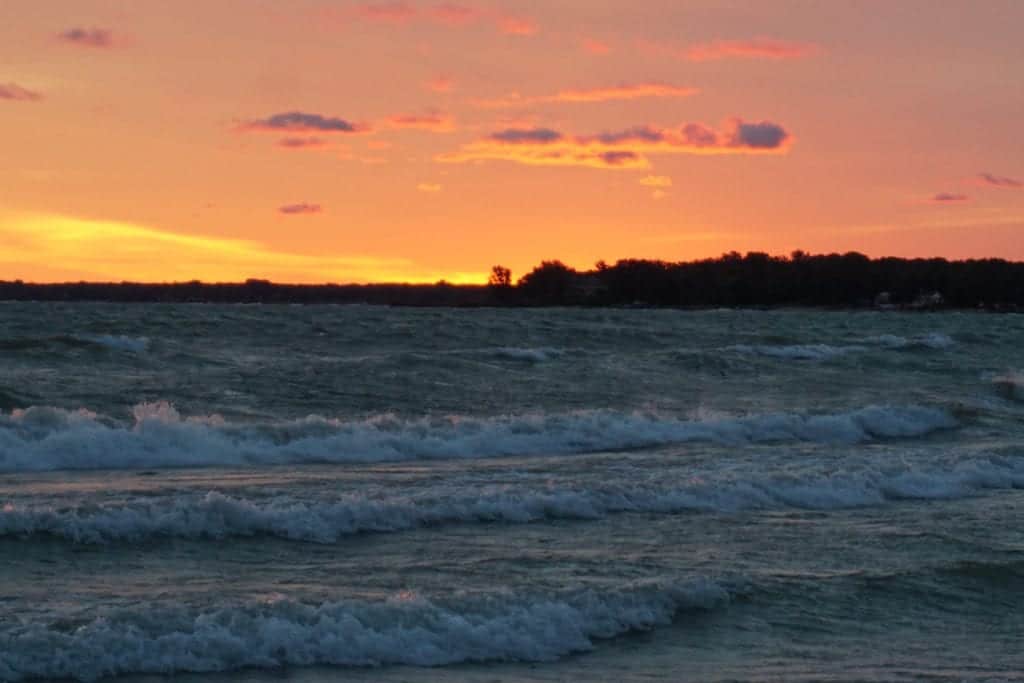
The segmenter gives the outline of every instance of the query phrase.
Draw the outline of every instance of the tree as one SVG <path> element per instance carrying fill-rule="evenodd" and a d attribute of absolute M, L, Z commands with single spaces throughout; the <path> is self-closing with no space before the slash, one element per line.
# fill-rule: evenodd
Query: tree
<path fill-rule="evenodd" d="M 506 288 L 511 286 L 512 281 L 511 270 L 501 265 L 496 265 L 492 267 L 490 276 L 488 280 L 488 286 L 495 288 Z"/>

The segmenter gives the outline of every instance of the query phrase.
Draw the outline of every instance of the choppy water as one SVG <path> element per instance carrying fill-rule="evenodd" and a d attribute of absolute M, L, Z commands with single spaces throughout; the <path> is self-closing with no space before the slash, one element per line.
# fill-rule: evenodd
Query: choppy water
<path fill-rule="evenodd" d="M 1024 532 L 1021 525 L 1024 481 L 1024 317 L 976 314 L 611 310 L 398 310 L 370 307 L 32 305 L 0 303 L 0 681 L 179 674 L 189 681 L 352 680 L 423 681 L 1024 680 Z"/>

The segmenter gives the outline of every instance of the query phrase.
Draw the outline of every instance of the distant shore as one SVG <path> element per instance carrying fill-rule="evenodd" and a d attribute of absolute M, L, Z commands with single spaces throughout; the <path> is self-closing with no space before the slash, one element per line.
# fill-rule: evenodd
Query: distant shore
<path fill-rule="evenodd" d="M 455 285 L 442 281 L 432 284 L 282 284 L 256 278 L 236 283 L 177 282 L 173 283 L 101 282 L 32 283 L 0 280 L 0 301 L 158 303 L 363 304 L 420 307 L 457 307 L 588 306 L 696 308 L 719 307 L 824 307 L 897 310 L 976 309 L 1013 312 L 1024 311 L 1024 263 L 993 259 L 958 261 L 931 259 L 869 258 L 859 253 L 812 255 L 797 251 L 786 257 L 731 252 L 717 259 L 675 263 L 649 260 L 621 260 L 611 266 L 600 261 L 591 271 L 577 271 L 558 261 L 544 261 L 513 284 L 510 270 L 495 265 L 488 285 Z"/>

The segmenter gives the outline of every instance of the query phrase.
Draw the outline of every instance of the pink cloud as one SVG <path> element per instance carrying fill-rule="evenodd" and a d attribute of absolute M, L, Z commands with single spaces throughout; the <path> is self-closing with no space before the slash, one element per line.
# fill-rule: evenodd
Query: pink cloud
<path fill-rule="evenodd" d="M 938 203 L 942 204 L 949 203 L 960 203 L 970 201 L 970 197 L 964 194 L 945 192 L 941 192 L 932 196 L 930 201 L 933 203 Z"/>
<path fill-rule="evenodd" d="M 532 19 L 522 16 L 505 15 L 499 18 L 498 25 L 500 31 L 506 35 L 523 36 L 530 36 L 539 32 L 539 25 Z"/>
<path fill-rule="evenodd" d="M 699 123 L 686 123 L 674 128 L 662 128 L 647 124 L 591 135 L 568 135 L 552 128 L 538 127 L 505 129 L 465 145 L 459 150 L 436 157 L 437 162 L 458 163 L 500 160 L 529 165 L 558 166 L 580 166 L 608 169 L 642 169 L 651 166 L 646 156 L 690 154 L 777 154 L 786 152 L 793 141 L 792 135 L 778 124 L 769 121 L 749 122 L 737 118 L 729 120 L 719 130 Z"/>
<path fill-rule="evenodd" d="M 584 38 L 581 42 L 581 48 L 586 52 L 593 55 L 606 55 L 611 52 L 611 48 L 607 43 L 591 38 Z"/>
<path fill-rule="evenodd" d="M 694 45 L 685 51 L 685 57 L 691 61 L 700 62 L 734 58 L 745 59 L 769 59 L 773 60 L 796 59 L 807 57 L 818 52 L 820 48 L 813 44 L 792 42 L 761 37 L 749 40 L 723 40 Z"/>
<path fill-rule="evenodd" d="M 416 114 L 405 114 L 392 116 L 387 119 L 388 125 L 393 128 L 404 129 L 416 129 L 437 132 L 451 132 L 456 129 L 455 120 L 451 115 L 437 112 L 420 115 Z"/>
<path fill-rule="evenodd" d="M 327 141 L 321 138 L 315 137 L 287 137 L 282 139 L 277 142 L 279 147 L 292 150 L 307 149 L 318 149 L 327 146 Z"/>
<path fill-rule="evenodd" d="M 43 96 L 39 93 L 22 87 L 12 82 L 5 84 L 0 84 L 0 100 L 25 101 L 38 101 L 43 99 Z"/>
<path fill-rule="evenodd" d="M 455 81 L 451 78 L 444 76 L 437 76 L 424 83 L 424 87 L 429 90 L 436 93 L 448 93 L 454 91 L 456 86 Z"/>
<path fill-rule="evenodd" d="M 441 3 L 430 8 L 429 15 L 434 21 L 444 24 L 454 26 L 460 26 L 475 22 L 484 14 L 481 10 L 468 6 L 451 3 Z"/>
<path fill-rule="evenodd" d="M 360 5 L 355 9 L 358 15 L 368 20 L 389 23 L 406 23 L 417 16 L 417 9 L 405 1 L 398 0 L 393 2 L 370 3 Z"/>
<path fill-rule="evenodd" d="M 518 93 L 511 93 L 503 97 L 487 100 L 475 100 L 474 103 L 477 107 L 495 109 L 520 107 L 545 103 L 590 103 L 647 98 L 675 98 L 688 97 L 696 94 L 700 91 L 696 88 L 653 82 L 579 89 L 566 89 L 550 95 L 524 96 Z"/>

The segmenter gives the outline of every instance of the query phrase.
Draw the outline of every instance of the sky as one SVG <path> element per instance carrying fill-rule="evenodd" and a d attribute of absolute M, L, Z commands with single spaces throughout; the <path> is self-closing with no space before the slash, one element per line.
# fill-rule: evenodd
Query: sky
<path fill-rule="evenodd" d="M 254 277 L 283 282 L 484 282 L 493 264 L 506 265 L 516 279 L 542 260 L 557 259 L 581 269 L 623 258 L 697 259 L 732 251 L 862 252 L 871 255 L 1024 258 L 1024 3 L 1017 0 L 552 0 L 542 1 L 324 0 L 3 0 L 0 17 L 0 279 L 35 281 L 236 281 Z"/>

